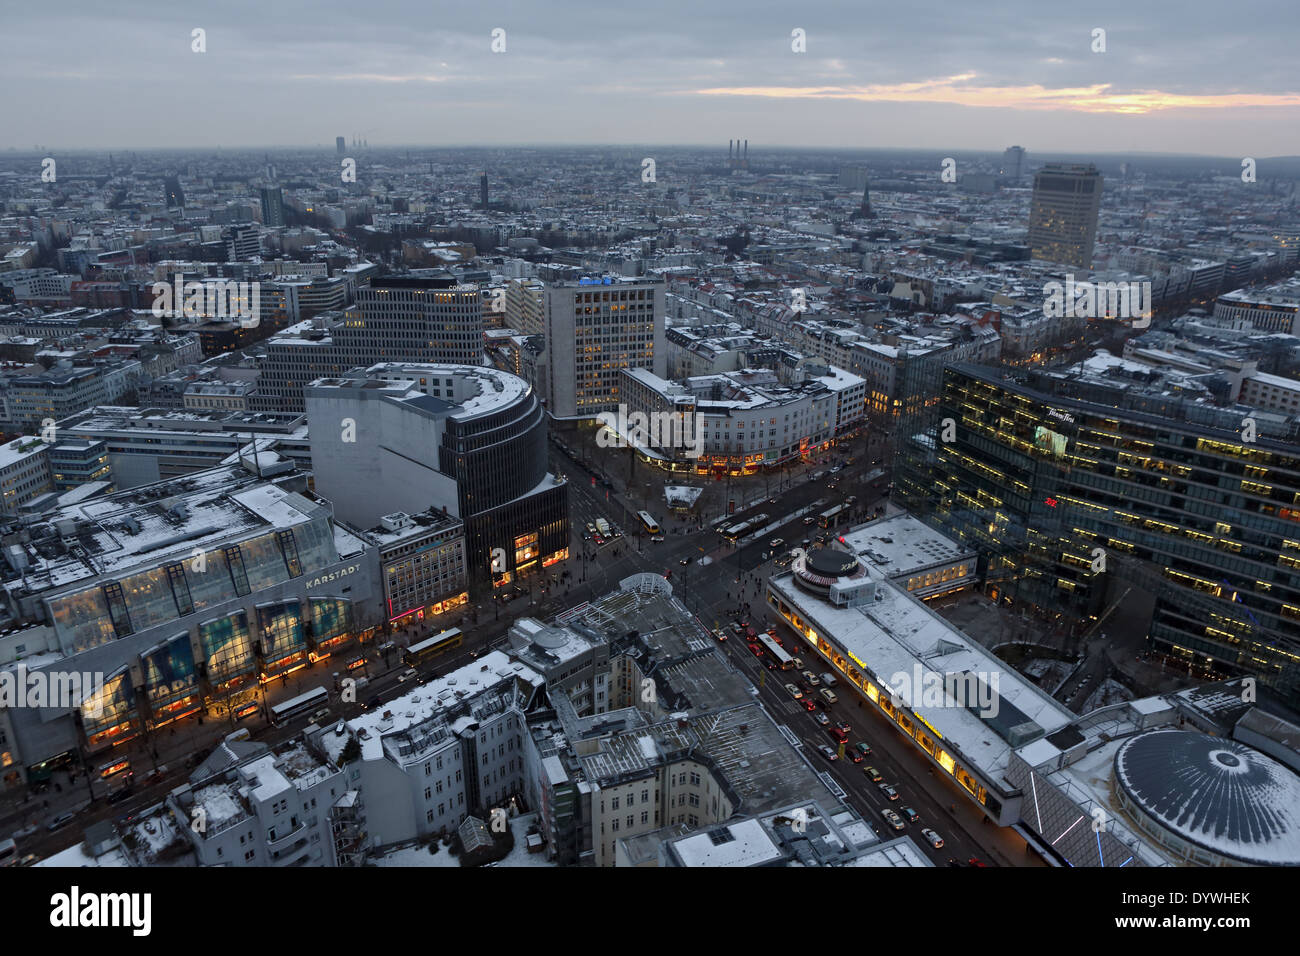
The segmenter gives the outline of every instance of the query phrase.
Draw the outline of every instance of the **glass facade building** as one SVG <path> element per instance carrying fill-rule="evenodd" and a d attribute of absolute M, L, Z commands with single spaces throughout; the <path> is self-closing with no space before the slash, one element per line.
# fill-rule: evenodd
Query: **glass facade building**
<path fill-rule="evenodd" d="M 897 496 L 917 515 L 980 552 L 985 585 L 990 595 L 1083 614 L 1101 613 L 1109 574 L 1153 592 L 1157 599 L 1148 637 L 1156 649 L 1231 675 L 1254 675 L 1295 704 L 1300 702 L 1300 448 L 1261 436 L 1255 441 L 1201 423 L 1065 398 L 1001 378 L 995 370 L 960 364 L 946 370 L 934 421 L 902 436 L 896 475 Z"/>

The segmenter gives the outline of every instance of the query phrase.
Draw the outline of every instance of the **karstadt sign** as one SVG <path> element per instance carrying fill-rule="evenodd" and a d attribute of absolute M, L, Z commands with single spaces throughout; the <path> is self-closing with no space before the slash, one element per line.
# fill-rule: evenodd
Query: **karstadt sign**
<path fill-rule="evenodd" d="M 308 581 L 305 586 L 308 590 L 324 584 L 330 583 L 352 574 L 360 569 L 361 564 L 357 563 L 328 573 L 320 575 Z"/>

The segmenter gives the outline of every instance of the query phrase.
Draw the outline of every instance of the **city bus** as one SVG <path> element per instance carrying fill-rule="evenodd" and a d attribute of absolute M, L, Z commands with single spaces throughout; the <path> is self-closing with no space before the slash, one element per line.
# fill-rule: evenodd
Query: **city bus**
<path fill-rule="evenodd" d="M 732 542 L 761 527 L 770 517 L 766 514 L 759 514 L 721 531 L 722 535 L 728 540 Z"/>
<path fill-rule="evenodd" d="M 117 782 L 118 779 L 126 780 L 133 776 L 130 759 L 122 757 L 101 766 L 98 771 L 101 780 Z"/>
<path fill-rule="evenodd" d="M 461 646 L 462 640 L 462 633 L 459 628 L 454 627 L 443 631 L 423 641 L 411 645 L 404 655 L 404 660 L 408 667 L 415 667 L 424 662 L 440 655 L 453 648 Z"/>
<path fill-rule="evenodd" d="M 760 634 L 756 640 L 770 656 L 780 670 L 790 670 L 794 668 L 793 659 L 774 638 L 766 634 Z"/>
<path fill-rule="evenodd" d="M 638 511 L 637 515 L 646 532 L 652 535 L 656 535 L 661 533 L 660 527 L 650 514 L 645 511 Z"/>
<path fill-rule="evenodd" d="M 832 527 L 838 521 L 838 516 L 845 511 L 844 505 L 837 505 L 822 513 L 819 518 L 819 526 L 824 529 Z"/>
<path fill-rule="evenodd" d="M 322 687 L 318 687 L 299 696 L 270 707 L 271 720 L 273 724 L 283 725 L 299 717 L 304 716 L 328 704 L 328 691 Z"/>

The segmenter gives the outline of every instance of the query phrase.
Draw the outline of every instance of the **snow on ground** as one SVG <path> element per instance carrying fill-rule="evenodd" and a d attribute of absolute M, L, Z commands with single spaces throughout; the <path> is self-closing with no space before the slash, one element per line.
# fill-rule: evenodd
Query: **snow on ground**
<path fill-rule="evenodd" d="M 1055 689 L 1075 665 L 1069 661 L 1062 661 L 1043 658 L 1038 658 L 1027 663 L 1022 669 L 1022 673 L 1031 678 L 1039 686 L 1051 690 Z"/>
<path fill-rule="evenodd" d="M 1127 688 L 1111 679 L 1107 679 L 1095 690 L 1088 697 L 1078 712 L 1085 713 L 1098 708 L 1134 699 L 1134 695 Z"/>
<path fill-rule="evenodd" d="M 430 854 L 426 847 L 415 846 L 398 850 L 372 861 L 379 867 L 460 867 L 460 858 L 451 854 L 447 847 L 441 846 L 437 854 Z M 538 820 L 538 814 L 534 812 L 510 819 L 515 841 L 514 848 L 508 856 L 496 865 L 503 867 L 545 867 L 554 866 L 548 860 L 545 852 L 529 854 L 526 846 L 527 830 Z"/>

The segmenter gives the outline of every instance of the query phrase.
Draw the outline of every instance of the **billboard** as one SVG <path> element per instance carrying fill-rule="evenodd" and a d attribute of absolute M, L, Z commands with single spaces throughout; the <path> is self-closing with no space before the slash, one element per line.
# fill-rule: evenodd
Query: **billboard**
<path fill-rule="evenodd" d="M 1065 436 L 1043 426 L 1035 426 L 1035 445 L 1039 450 L 1059 458 L 1065 455 L 1067 440 Z"/>

